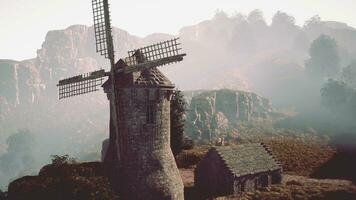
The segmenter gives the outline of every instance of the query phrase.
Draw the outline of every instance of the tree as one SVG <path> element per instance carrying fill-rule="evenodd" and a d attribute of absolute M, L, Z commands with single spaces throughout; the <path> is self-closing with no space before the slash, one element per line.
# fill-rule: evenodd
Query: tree
<path fill-rule="evenodd" d="M 219 10 L 219 9 L 215 11 L 215 14 L 214 19 L 217 20 L 223 20 L 228 19 L 228 15 L 222 10 Z"/>
<path fill-rule="evenodd" d="M 310 58 L 305 63 L 305 69 L 307 74 L 314 78 L 332 78 L 337 76 L 340 70 L 340 61 L 337 44 L 335 40 L 329 36 L 325 35 L 321 35 L 315 40 L 314 40 L 309 50 Z"/>
<path fill-rule="evenodd" d="M 305 22 L 304 27 L 305 29 L 309 29 L 314 27 L 316 26 L 320 26 L 322 24 L 321 19 L 319 15 L 315 15 Z"/>
<path fill-rule="evenodd" d="M 279 11 L 273 16 L 272 22 L 272 26 L 294 26 L 295 24 L 295 19 L 294 17 L 287 14 L 283 12 Z"/>
<path fill-rule="evenodd" d="M 57 155 L 51 155 L 52 165 L 57 166 L 59 166 L 69 164 L 74 164 L 78 163 L 76 159 L 66 154 L 66 155 L 61 156 Z"/>
<path fill-rule="evenodd" d="M 0 186 L 8 183 L 9 180 L 14 178 L 20 174 L 28 174 L 32 173 L 35 168 L 35 160 L 33 156 L 35 145 L 35 141 L 34 136 L 29 132 L 31 131 L 24 129 L 26 130 L 19 130 L 15 133 L 9 136 L 6 141 L 8 146 L 6 153 L 0 156 Z"/>
<path fill-rule="evenodd" d="M 33 168 L 34 163 L 33 160 L 33 149 L 35 144 L 33 135 L 27 130 L 18 130 L 16 133 L 9 136 L 6 141 L 8 146 L 7 149 L 7 153 L 3 154 L 0 158 L 0 171 L 1 171 L 9 175 L 11 174 L 14 175 L 19 171 L 31 168 Z"/>
<path fill-rule="evenodd" d="M 19 130 L 14 134 L 8 137 L 6 141 L 8 146 L 7 150 L 8 154 L 12 154 L 14 155 L 21 156 L 29 154 L 32 154 L 35 143 L 34 137 L 28 129 Z"/>
<path fill-rule="evenodd" d="M 263 12 L 257 9 L 256 9 L 252 11 L 248 14 L 247 21 L 251 24 L 256 24 L 264 26 L 266 26 L 266 24 L 263 14 Z"/>
<path fill-rule="evenodd" d="M 176 155 L 183 149 L 185 137 L 184 139 L 184 128 L 185 120 L 184 115 L 187 108 L 187 104 L 181 91 L 177 90 L 176 90 L 173 98 L 171 102 L 171 109 L 170 113 L 171 121 L 171 141 L 170 141 L 173 154 Z"/>
<path fill-rule="evenodd" d="M 346 105 L 348 101 L 348 97 L 350 96 L 351 92 L 350 90 L 344 82 L 331 79 L 329 79 L 324 85 L 321 90 L 322 104 L 328 108 L 332 110 L 335 110 L 335 108 L 339 108 Z"/>
<path fill-rule="evenodd" d="M 351 87 L 355 89 L 356 89 L 356 61 L 352 61 L 351 64 L 343 69 L 342 72 L 341 77 L 342 75 L 342 80 Z"/>

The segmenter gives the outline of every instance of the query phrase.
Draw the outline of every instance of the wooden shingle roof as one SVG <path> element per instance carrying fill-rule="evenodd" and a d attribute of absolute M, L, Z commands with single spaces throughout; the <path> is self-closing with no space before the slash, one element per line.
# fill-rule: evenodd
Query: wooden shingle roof
<path fill-rule="evenodd" d="M 279 163 L 272 155 L 265 145 L 258 143 L 252 143 L 250 144 L 245 144 L 233 146 L 228 146 L 214 147 L 214 148 L 231 172 L 237 177 L 252 174 L 277 170 L 282 168 Z"/>
<path fill-rule="evenodd" d="M 142 71 L 139 77 L 135 80 L 134 84 L 136 85 L 153 86 L 159 86 L 174 87 L 174 86 L 168 78 L 161 72 L 156 68 L 152 68 L 154 69 L 150 69 Z"/>

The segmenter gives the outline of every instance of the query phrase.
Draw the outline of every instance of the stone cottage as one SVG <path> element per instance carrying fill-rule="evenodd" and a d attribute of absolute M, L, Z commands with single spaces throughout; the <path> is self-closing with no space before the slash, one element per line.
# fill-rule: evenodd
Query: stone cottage
<path fill-rule="evenodd" d="M 247 191 L 252 191 L 257 188 L 270 186 L 272 184 L 277 184 L 281 182 L 282 167 L 276 159 L 275 159 L 266 145 L 258 143 L 251 143 L 249 144 L 245 144 L 233 146 L 228 146 L 212 147 L 195 169 L 195 184 L 197 188 L 211 195 L 223 195 L 236 194 Z"/>

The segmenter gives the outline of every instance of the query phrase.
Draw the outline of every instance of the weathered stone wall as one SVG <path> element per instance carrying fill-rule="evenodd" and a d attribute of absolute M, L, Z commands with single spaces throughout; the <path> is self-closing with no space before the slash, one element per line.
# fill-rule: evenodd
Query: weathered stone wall
<path fill-rule="evenodd" d="M 121 158 L 121 170 L 120 185 L 121 197 L 124 199 L 143 199 L 148 200 L 165 199 L 169 200 L 174 199 L 179 200 L 184 199 L 183 184 L 170 147 L 170 91 L 158 88 L 133 88 L 119 88 L 117 102 L 119 106 L 118 124 L 120 132 Z M 153 123 L 147 123 L 147 117 L 148 105 L 153 109 L 153 115 L 154 119 Z"/>
<path fill-rule="evenodd" d="M 217 195 L 215 194 L 224 195 L 233 193 L 233 186 L 234 176 L 231 172 L 223 162 L 221 162 L 221 159 L 218 154 L 214 150 L 210 150 L 204 158 L 195 169 L 195 177 L 194 175 L 195 186 L 200 190 L 212 195 Z"/>

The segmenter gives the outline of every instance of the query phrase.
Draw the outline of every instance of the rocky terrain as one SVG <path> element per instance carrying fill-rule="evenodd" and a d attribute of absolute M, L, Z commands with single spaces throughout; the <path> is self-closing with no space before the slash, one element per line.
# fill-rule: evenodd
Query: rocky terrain
<path fill-rule="evenodd" d="M 179 65 L 162 68 L 165 73 L 181 90 L 214 89 L 228 88 L 236 90 L 251 91 L 268 98 L 277 106 L 288 106 L 300 103 L 300 94 L 306 86 L 303 80 L 304 62 L 308 57 L 308 49 L 312 41 L 321 34 L 327 34 L 336 39 L 341 53 L 342 63 L 347 63 L 354 58 L 356 50 L 352 44 L 356 42 L 355 29 L 339 22 L 326 22 L 317 17 L 312 18 L 302 27 L 297 26 L 293 17 L 281 12 L 276 13 L 271 25 L 267 25 L 261 13 L 253 10 L 248 16 L 237 15 L 230 17 L 223 13 L 217 13 L 213 19 L 206 20 L 198 24 L 182 28 L 179 32 L 184 51 L 189 55 Z M 0 60 L 1 77 L 0 86 L 0 124 L 1 132 L 5 135 L 15 131 L 17 127 L 8 125 L 11 120 L 1 123 L 6 118 L 19 118 L 20 122 L 29 120 L 28 118 L 21 121 L 22 116 L 6 117 L 8 112 L 19 113 L 25 110 L 37 115 L 37 110 L 31 110 L 34 104 L 52 105 L 51 111 L 59 109 L 69 112 L 71 103 L 75 104 L 76 100 L 71 100 L 72 103 L 62 102 L 63 108 L 58 104 L 56 93 L 56 84 L 60 79 L 95 70 L 108 67 L 108 62 L 95 52 L 93 28 L 81 25 L 75 25 L 62 30 L 55 30 L 49 31 L 40 49 L 37 50 L 37 57 L 22 61 Z M 155 42 L 170 39 L 173 35 L 156 33 L 143 38 L 134 36 L 123 30 L 116 28 L 113 29 L 114 41 L 117 57 L 125 57 L 128 50 Z M 82 110 L 94 105 L 96 110 L 107 110 L 107 103 L 103 94 L 90 94 L 85 98 L 88 104 L 78 103 L 75 107 Z M 84 116 L 80 121 L 92 121 L 89 116 Z M 30 122 L 28 128 L 33 128 Z M 82 102 L 83 98 L 76 101 Z M 83 124 L 90 126 L 87 122 Z M 0 152 L 4 151 L 2 146 Z M 78 131 L 79 127 L 74 130 Z M 287 94 L 288 98 L 284 98 Z"/>
<path fill-rule="evenodd" d="M 273 113 L 271 104 L 268 99 L 262 97 L 254 93 L 241 91 L 224 89 L 225 90 L 197 91 L 185 92 L 185 96 L 188 100 L 188 111 L 186 114 L 186 131 L 189 135 L 191 137 L 198 140 L 205 140 L 212 141 L 218 138 L 229 137 L 238 137 L 237 125 L 240 123 L 246 123 L 256 121 L 271 120 Z"/>
<path fill-rule="evenodd" d="M 253 91 L 267 97 L 272 97 L 272 101 L 280 103 L 277 97 L 287 91 L 294 81 L 298 80 L 302 74 L 304 62 L 308 57 L 308 50 L 312 41 L 321 34 L 326 34 L 336 39 L 340 50 L 343 63 L 348 64 L 350 60 L 355 59 L 356 49 L 353 44 L 356 40 L 356 30 L 340 22 L 322 21 L 319 17 L 314 17 L 307 21 L 303 27 L 296 26 L 294 17 L 282 12 L 275 13 L 271 25 L 267 25 L 262 13 L 254 11 L 247 16 L 237 15 L 230 17 L 223 13 L 216 13 L 215 17 L 192 26 L 182 27 L 178 35 L 181 39 L 184 51 L 188 54 L 184 61 L 177 66 L 165 67 L 164 71 L 180 89 L 186 90 L 228 88 Z M 1 91 L 0 96 L 4 97 L 8 103 L 15 104 L 26 102 L 32 102 L 42 96 L 55 95 L 55 85 L 59 79 L 80 73 L 84 73 L 101 68 L 107 68 L 107 62 L 95 52 L 93 27 L 89 27 L 82 25 L 74 25 L 62 30 L 53 30 L 48 32 L 41 48 L 37 50 L 37 57 L 24 61 L 1 60 Z M 168 34 L 156 33 L 143 38 L 134 36 L 123 30 L 114 27 L 113 31 L 114 41 L 117 57 L 123 57 L 127 55 L 126 51 L 151 43 L 168 39 L 175 36 Z M 285 89 L 281 88 L 282 84 Z"/>

